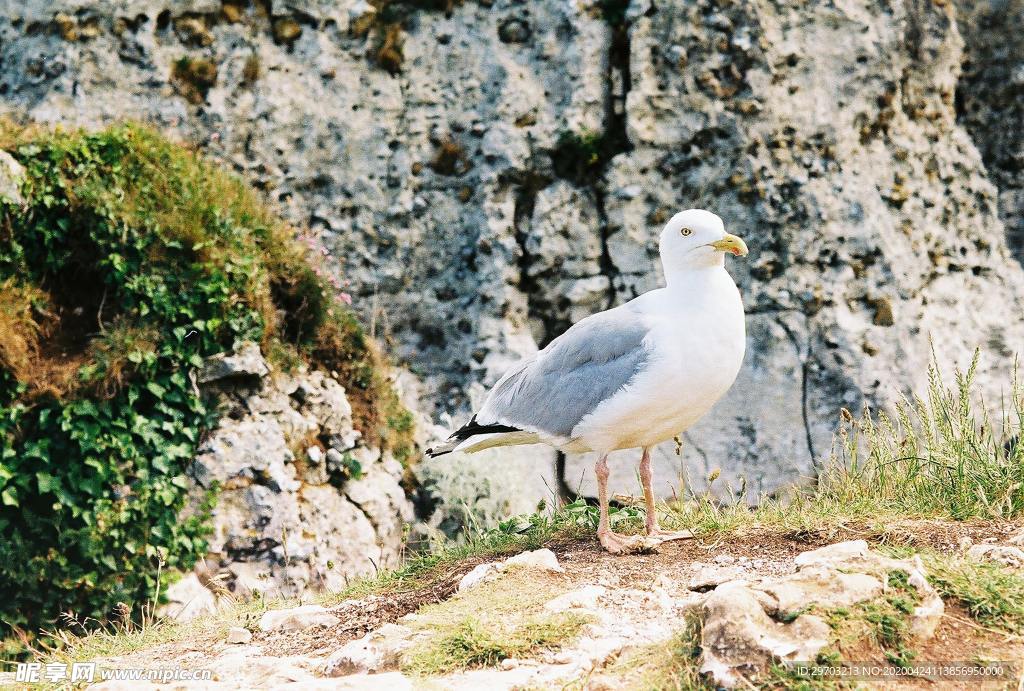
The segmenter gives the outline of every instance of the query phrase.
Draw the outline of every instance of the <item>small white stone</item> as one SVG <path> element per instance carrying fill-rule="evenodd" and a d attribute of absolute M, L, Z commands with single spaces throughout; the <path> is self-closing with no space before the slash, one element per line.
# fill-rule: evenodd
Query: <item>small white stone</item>
<path fill-rule="evenodd" d="M 794 559 L 794 563 L 799 567 L 817 563 L 823 563 L 841 561 L 854 557 L 865 557 L 868 552 L 868 546 L 866 540 L 855 540 L 837 543 L 814 550 L 801 553 Z"/>
<path fill-rule="evenodd" d="M 1001 563 L 1014 568 L 1024 568 L 1024 551 L 1021 547 L 1006 545 L 980 544 L 971 547 L 967 553 L 969 557 L 976 559 L 982 559 Z"/>
<path fill-rule="evenodd" d="M 292 630 L 302 630 L 316 626 L 333 626 L 340 623 L 340 619 L 320 605 L 305 605 L 296 608 L 268 611 L 261 617 L 260 626 L 261 631 Z"/>
<path fill-rule="evenodd" d="M 662 573 L 657 576 L 652 584 L 652 589 L 658 589 L 671 590 L 676 587 L 675 581 L 666 573 Z"/>
<path fill-rule="evenodd" d="M 357 640 L 351 641 L 333 653 L 324 666 L 323 673 L 331 678 L 361 673 L 374 673 L 397 667 L 401 653 L 409 646 L 409 639 L 412 635 L 412 630 L 406 627 L 394 624 L 385 625 Z"/>
<path fill-rule="evenodd" d="M 562 651 L 553 655 L 551 659 L 552 659 L 553 664 L 568 664 L 573 662 L 574 658 L 571 652 L 567 651 Z"/>
<path fill-rule="evenodd" d="M 231 627 L 226 638 L 226 643 L 231 644 L 246 644 L 250 642 L 253 636 L 252 632 L 245 628 L 241 627 Z"/>
<path fill-rule="evenodd" d="M 504 671 L 508 671 L 517 668 L 519 665 L 519 661 L 513 658 L 504 658 L 500 663 L 500 668 Z"/>
<path fill-rule="evenodd" d="M 587 609 L 595 607 L 599 598 L 603 596 L 607 591 L 604 587 L 597 585 L 589 585 L 577 590 L 566 593 L 551 600 L 544 605 L 544 608 L 550 611 L 559 612 L 565 611 L 569 609 Z"/>
<path fill-rule="evenodd" d="M 707 590 L 719 585 L 739 578 L 742 572 L 740 568 L 733 566 L 723 566 L 703 565 L 702 563 L 701 568 L 695 570 L 689 579 L 687 584 L 688 590 Z"/>
<path fill-rule="evenodd" d="M 463 592 L 473 588 L 487 581 L 492 580 L 498 576 L 502 570 L 502 565 L 498 562 L 491 562 L 477 565 L 460 580 L 458 587 L 458 592 Z"/>
<path fill-rule="evenodd" d="M 514 566 L 524 566 L 538 568 L 559 573 L 564 573 L 564 569 L 559 563 L 555 554 L 549 549 L 544 548 L 542 549 L 525 552 L 507 559 L 504 563 L 505 567 Z"/>

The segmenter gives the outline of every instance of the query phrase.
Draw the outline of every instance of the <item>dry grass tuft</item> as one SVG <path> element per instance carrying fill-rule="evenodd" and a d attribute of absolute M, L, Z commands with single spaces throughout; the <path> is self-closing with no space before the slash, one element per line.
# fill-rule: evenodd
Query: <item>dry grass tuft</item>
<path fill-rule="evenodd" d="M 216 64 L 211 60 L 204 58 L 191 58 L 186 56 L 177 60 L 172 67 L 171 82 L 179 93 L 188 101 L 193 104 L 198 105 L 204 102 L 209 91 L 216 83 L 218 72 Z"/>
<path fill-rule="evenodd" d="M 433 170 L 440 174 L 449 176 L 456 175 L 462 175 L 470 169 L 471 165 L 464 147 L 452 138 L 448 137 L 441 142 L 430 165 Z"/>
<path fill-rule="evenodd" d="M 19 381 L 30 382 L 36 379 L 41 348 L 40 341 L 51 334 L 56 322 L 56 316 L 50 310 L 50 299 L 46 293 L 32 286 L 25 286 L 12 277 L 0 282 L 0 366 L 12 372 Z"/>
<path fill-rule="evenodd" d="M 403 42 L 401 24 L 397 23 L 391 23 L 382 28 L 382 40 L 376 52 L 376 62 L 382 67 L 392 74 L 397 74 L 401 72 L 404 59 L 402 48 Z"/>

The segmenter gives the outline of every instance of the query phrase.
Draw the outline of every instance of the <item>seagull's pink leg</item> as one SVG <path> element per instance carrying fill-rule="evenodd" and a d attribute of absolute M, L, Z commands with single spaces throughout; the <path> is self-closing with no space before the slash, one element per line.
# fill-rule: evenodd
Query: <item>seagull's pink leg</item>
<path fill-rule="evenodd" d="M 661 530 L 659 526 L 652 485 L 653 476 L 649 449 L 644 448 L 639 470 L 644 494 L 646 513 L 646 531 L 648 536 L 664 541 L 680 539 L 688 539 L 694 537 L 690 531 L 684 531 L 674 532 Z"/>
<path fill-rule="evenodd" d="M 595 474 L 597 478 L 600 517 L 597 534 L 602 547 L 607 551 L 614 554 L 649 551 L 655 549 L 658 543 L 643 536 L 622 536 L 611 531 L 609 522 L 608 503 L 608 480 L 610 473 L 607 461 L 607 454 L 603 454 L 595 466 Z"/>

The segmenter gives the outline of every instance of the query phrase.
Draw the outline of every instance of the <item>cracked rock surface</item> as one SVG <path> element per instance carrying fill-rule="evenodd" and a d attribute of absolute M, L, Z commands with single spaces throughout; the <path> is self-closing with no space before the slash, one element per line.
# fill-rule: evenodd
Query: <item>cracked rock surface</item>
<path fill-rule="evenodd" d="M 412 508 L 400 484 L 402 468 L 393 458 L 363 444 L 359 432 L 352 428 L 351 409 L 340 383 L 321 371 L 271 374 L 256 345 L 241 348 L 244 357 L 215 358 L 205 369 L 207 386 L 217 387 L 225 416 L 202 444 L 188 471 L 194 508 L 200 506 L 210 488 L 217 487 L 208 557 L 189 575 L 170 587 L 168 614 L 185 620 L 216 607 L 218 597 L 292 597 L 342 589 L 352 579 L 397 566 L 405 542 L 404 523 L 412 520 Z M 331 451 L 347 463 L 330 464 Z"/>
<path fill-rule="evenodd" d="M 445 12 L 397 4 L 382 18 L 363 0 L 256 3 L 29 0 L 0 2 L 0 112 L 40 122 L 95 126 L 124 118 L 142 119 L 192 142 L 263 189 L 290 220 L 323 235 L 338 273 L 350 282 L 355 304 L 417 380 L 420 410 L 444 427 L 464 419 L 473 401 L 515 361 L 541 347 L 574 320 L 655 287 L 659 279 L 655 241 L 663 223 L 676 209 L 712 207 L 752 248 L 747 263 L 729 261 L 748 309 L 748 357 L 735 387 L 709 417 L 686 435 L 685 455 L 696 490 L 715 467 L 736 488 L 742 475 L 751 497 L 809 474 L 828 452 L 839 405 L 853 409 L 923 387 L 931 335 L 941 363 L 965 365 L 975 345 L 985 348 L 978 388 L 996 402 L 1009 359 L 1023 341 L 1024 274 L 1008 250 L 1006 234 L 1020 231 L 1019 144 L 1006 139 L 1019 129 L 1019 41 L 997 27 L 1020 3 L 946 2 L 738 3 L 633 0 L 620 14 L 597 2 L 462 2 Z M 421 478 L 440 501 L 480 497 L 493 517 L 550 495 L 539 476 L 554 460 L 545 450 L 522 448 L 501 452 L 502 466 L 424 465 Z M 655 451 L 656 487 L 665 496 L 678 487 L 681 464 L 670 444 Z M 565 483 L 592 492 L 591 458 L 568 458 Z M 633 488 L 635 453 L 613 466 L 613 490 Z M 341 512 L 371 532 L 347 499 Z M 263 507 L 263 490 L 253 490 L 244 501 Z"/>

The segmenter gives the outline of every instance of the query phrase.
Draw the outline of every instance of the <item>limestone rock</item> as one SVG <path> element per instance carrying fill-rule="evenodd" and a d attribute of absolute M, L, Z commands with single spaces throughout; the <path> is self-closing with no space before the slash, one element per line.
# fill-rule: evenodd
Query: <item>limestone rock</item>
<path fill-rule="evenodd" d="M 921 639 L 931 638 L 938 626 L 944 611 L 943 599 L 928 581 L 923 563 L 918 555 L 908 559 L 896 559 L 888 558 L 871 551 L 863 539 L 834 544 L 798 555 L 794 560 L 799 570 L 791 584 L 807 583 L 809 578 L 811 587 L 802 594 L 809 601 L 839 601 L 843 599 L 854 602 L 851 598 L 858 593 L 868 596 L 874 589 L 874 584 L 864 576 L 873 576 L 881 583 L 885 583 L 890 572 L 896 570 L 907 574 L 908 584 L 915 588 L 920 601 L 910 616 L 911 634 Z M 836 589 L 839 580 L 844 580 L 849 589 L 844 591 Z"/>
<path fill-rule="evenodd" d="M 708 9 L 687 0 L 632 2 L 616 28 L 589 2 L 535 2 L 453 3 L 448 13 L 416 4 L 402 25 L 402 72 L 393 75 L 367 58 L 372 2 L 272 2 L 261 24 L 221 20 L 218 1 L 90 2 L 88 15 L 102 28 L 131 16 L 128 27 L 74 43 L 44 28 L 60 13 L 81 33 L 81 0 L 28 0 L 0 5 L 0 113 L 74 128 L 137 118 L 191 143 L 263 189 L 296 227 L 310 227 L 326 239 L 330 266 L 350 282 L 354 309 L 386 331 L 419 385 L 418 408 L 448 429 L 467 417 L 476 390 L 494 383 L 513 361 L 534 352 L 576 319 L 658 285 L 655 238 L 671 211 L 698 205 L 715 209 L 752 246 L 748 262 L 729 262 L 748 307 L 748 356 L 733 391 L 687 437 L 682 460 L 669 443 L 653 451 L 657 492 L 670 496 L 684 470 L 699 493 L 711 468 L 722 466 L 721 485 L 745 482 L 751 498 L 806 475 L 829 451 L 839 405 L 882 404 L 924 385 L 932 335 L 942 365 L 966 364 L 976 344 L 985 348 L 977 385 L 988 401 L 997 401 L 1014 351 L 1024 339 L 1022 314 L 1024 277 L 1006 242 L 1007 225 L 1021 234 L 1019 58 L 1019 2 L 811 3 L 783 0 L 765 7 L 739 3 Z M 488 518 L 533 510 L 555 465 L 553 452 L 525 447 L 493 452 L 509 466 L 426 464 L 422 479 L 440 506 L 429 527 L 454 536 L 468 522 L 460 503 Z M 170 85 L 173 64 L 187 51 L 206 51 L 219 76 L 201 105 L 188 103 Z M 571 455 L 566 465 L 567 486 L 593 494 L 592 457 Z M 617 452 L 612 459 L 614 491 L 635 490 L 636 452 Z M 458 141 L 466 160 L 451 176 L 430 167 L 441 141 Z M 212 45 L 192 48 L 173 29 L 198 13 Z M 243 76 L 251 56 L 264 68 L 255 84 Z"/>
<path fill-rule="evenodd" d="M 237 346 L 234 353 L 226 353 L 215 355 L 207 359 L 198 375 L 198 382 L 203 384 L 234 377 L 263 377 L 270 373 L 270 369 L 263 356 L 257 343 L 247 342 Z"/>
<path fill-rule="evenodd" d="M 742 569 L 732 566 L 709 565 L 697 562 L 691 565 L 694 570 L 687 582 L 688 589 L 701 591 L 709 589 L 740 577 L 743 573 Z"/>
<path fill-rule="evenodd" d="M 605 587 L 598 585 L 589 585 L 559 596 L 545 603 L 544 608 L 549 611 L 560 612 L 572 609 L 589 609 L 595 606 L 599 598 L 603 596 L 607 591 Z"/>
<path fill-rule="evenodd" d="M 231 644 L 248 644 L 252 639 L 252 632 L 245 628 L 241 627 L 231 627 L 225 640 L 226 643 Z"/>
<path fill-rule="evenodd" d="M 349 580 L 397 565 L 407 523 L 413 519 L 412 508 L 400 483 L 404 469 L 389 455 L 366 446 L 353 426 L 352 411 L 343 387 L 325 372 L 303 372 L 217 380 L 221 399 L 229 413 L 201 445 L 187 472 L 193 484 L 194 505 L 198 505 L 215 483 L 220 487 L 212 514 L 212 534 L 209 540 L 210 578 L 215 578 L 234 596 L 298 597 L 310 592 L 342 589 Z M 361 465 L 361 479 L 349 478 L 345 457 Z M 262 359 L 251 353 L 245 358 L 253 363 Z M 341 457 L 340 464 L 331 463 L 332 453 Z M 293 448 L 304 456 L 296 460 Z"/>
<path fill-rule="evenodd" d="M 24 168 L 6 151 L 0 150 L 0 199 L 19 206 L 25 203 L 20 191 L 20 186 L 24 176 Z"/>
<path fill-rule="evenodd" d="M 969 548 L 968 552 L 968 556 L 975 559 L 988 560 L 998 562 L 1014 568 L 1024 569 L 1024 549 L 1011 545 L 985 544 L 978 544 Z"/>
<path fill-rule="evenodd" d="M 543 548 L 538 550 L 524 552 L 499 562 L 490 562 L 477 565 L 461 579 L 458 588 L 460 592 L 472 589 L 478 585 L 498 578 L 503 572 L 512 567 L 531 568 L 562 574 L 564 570 L 559 563 L 555 554 L 548 549 Z"/>
<path fill-rule="evenodd" d="M 259 623 L 260 629 L 265 632 L 282 630 L 286 631 L 295 630 L 302 630 L 317 626 L 333 626 L 340 623 L 340 619 L 323 607 L 318 605 L 304 605 L 294 608 L 268 611 L 263 614 Z"/>
<path fill-rule="evenodd" d="M 1024 142 L 1017 134 L 1024 126 L 1024 105 L 1019 96 L 1024 80 L 1024 3 L 1020 0 L 1007 0 L 1000 2 L 980 2 L 976 0 L 959 0 L 956 4 L 958 25 L 964 37 L 964 71 L 957 89 L 957 96 L 962 102 L 958 110 L 960 121 L 971 136 L 998 191 L 999 216 L 1005 226 L 1010 246 L 1018 260 L 1024 260 L 1024 182 L 1020 174 L 1021 163 L 1024 159 Z"/>
<path fill-rule="evenodd" d="M 503 562 L 506 568 L 515 566 L 539 569 L 557 573 L 563 573 L 564 569 L 559 563 L 555 554 L 550 549 L 544 548 L 536 550 L 523 552 L 507 559 Z"/>
<path fill-rule="evenodd" d="M 167 588 L 166 595 L 168 602 L 161 609 L 159 613 L 163 616 L 179 621 L 189 621 L 204 614 L 216 611 L 217 607 L 217 598 L 210 590 L 205 587 L 195 573 L 189 573 L 180 580 L 172 584 Z"/>
<path fill-rule="evenodd" d="M 826 608 L 848 607 L 857 603 L 872 599 L 882 594 L 884 585 L 877 577 L 863 573 L 845 573 L 837 569 L 823 566 L 814 566 L 802 569 L 795 575 L 759 585 L 758 589 L 771 597 L 773 614 L 789 616 L 802 611 L 811 604 L 816 604 Z"/>
<path fill-rule="evenodd" d="M 465 592 L 487 581 L 493 580 L 499 576 L 503 569 L 501 562 L 488 562 L 490 563 L 479 564 L 459 580 L 458 592 Z"/>
<path fill-rule="evenodd" d="M 854 559 L 862 559 L 868 556 L 870 552 L 868 544 L 865 540 L 853 540 L 833 544 L 801 553 L 794 558 L 794 563 L 799 567 L 821 564 L 827 565 Z"/>
<path fill-rule="evenodd" d="M 789 575 L 723 583 L 708 595 L 701 606 L 703 656 L 701 669 L 722 686 L 730 687 L 740 683 L 738 672 L 762 670 L 772 662 L 813 660 L 816 654 L 829 643 L 830 627 L 819 616 L 805 613 L 809 606 L 825 611 L 849 607 L 883 597 L 892 570 L 907 573 L 907 583 L 917 591 L 919 602 L 909 617 L 911 635 L 923 641 L 933 636 L 944 612 L 943 600 L 928 582 L 919 557 L 901 560 L 888 558 L 871 551 L 864 540 L 833 544 L 798 555 L 794 560 L 798 572 Z"/>
<path fill-rule="evenodd" d="M 730 583 L 719 587 L 705 600 L 702 610 L 703 622 L 701 671 L 712 676 L 716 683 L 730 688 L 738 682 L 737 669 L 752 669 L 767 660 L 813 660 L 819 651 L 829 643 L 830 627 L 819 617 L 805 614 L 788 623 L 775 622 L 765 612 L 755 595 L 744 584 Z"/>
<path fill-rule="evenodd" d="M 323 673 L 331 678 L 360 673 L 375 673 L 396 668 L 400 660 L 401 653 L 410 645 L 409 639 L 412 635 L 412 630 L 403 626 L 392 624 L 387 624 L 357 640 L 351 641 L 333 653 L 326 662 Z"/>

